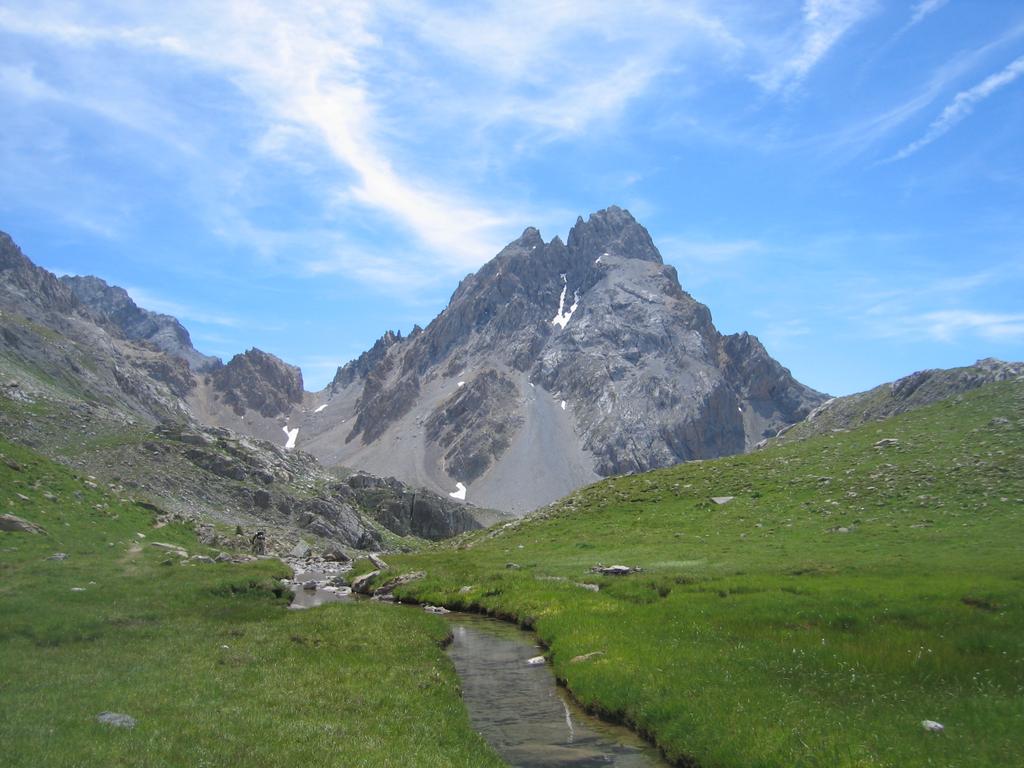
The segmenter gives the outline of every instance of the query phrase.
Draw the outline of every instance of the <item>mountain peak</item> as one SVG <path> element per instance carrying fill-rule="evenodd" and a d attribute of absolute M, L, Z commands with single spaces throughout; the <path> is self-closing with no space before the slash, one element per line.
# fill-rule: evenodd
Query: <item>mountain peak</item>
<path fill-rule="evenodd" d="M 606 254 L 616 256 L 654 262 L 659 264 L 663 263 L 662 258 L 646 229 L 638 223 L 628 210 L 613 205 L 589 215 L 587 222 L 580 216 L 568 236 L 567 245 L 570 250 L 594 259 Z"/>

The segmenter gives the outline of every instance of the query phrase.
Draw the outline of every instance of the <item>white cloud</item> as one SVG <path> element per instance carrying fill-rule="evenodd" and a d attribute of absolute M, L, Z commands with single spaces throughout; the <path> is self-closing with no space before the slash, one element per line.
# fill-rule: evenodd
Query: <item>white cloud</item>
<path fill-rule="evenodd" d="M 859 23 L 866 19 L 876 8 L 876 0 L 806 0 L 803 6 L 800 30 L 796 36 L 796 42 L 777 54 L 773 63 L 767 70 L 755 76 L 754 81 L 770 92 L 786 91 L 798 86 L 844 36 Z"/>
<path fill-rule="evenodd" d="M 967 90 L 959 92 L 932 124 L 922 137 L 907 145 L 893 156 L 890 161 L 905 159 L 941 137 L 972 113 L 976 105 L 1000 89 L 1013 83 L 1024 71 L 1024 55 L 1016 59 L 1001 71 L 991 75 L 977 85 Z"/>
<path fill-rule="evenodd" d="M 909 327 L 916 326 L 922 331 L 938 341 L 951 342 L 966 334 L 976 335 L 991 341 L 1015 341 L 1024 340 L 1024 314 L 1018 313 L 1004 314 L 958 309 L 929 312 L 909 320 Z"/>
<path fill-rule="evenodd" d="M 912 15 L 909 24 L 911 26 L 918 24 L 928 16 L 939 10 L 947 4 L 949 0 L 921 0 L 912 8 Z"/>
<path fill-rule="evenodd" d="M 125 287 L 126 292 L 139 307 L 151 311 L 171 315 L 180 320 L 189 320 L 205 324 L 229 327 L 237 327 L 241 326 L 241 321 L 234 317 L 204 310 L 188 305 L 164 299 L 143 288 L 135 287 Z"/>

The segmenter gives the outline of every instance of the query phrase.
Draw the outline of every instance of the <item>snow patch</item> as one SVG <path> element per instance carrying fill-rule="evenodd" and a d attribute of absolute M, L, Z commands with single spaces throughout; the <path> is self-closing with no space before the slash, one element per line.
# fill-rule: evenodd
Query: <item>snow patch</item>
<path fill-rule="evenodd" d="M 459 381 L 457 384 L 458 389 L 459 388 L 461 388 L 465 385 L 465 381 Z"/>
<path fill-rule="evenodd" d="M 456 482 L 456 490 L 448 494 L 449 496 L 458 500 L 465 500 L 466 496 L 466 486 L 460 482 Z"/>
<path fill-rule="evenodd" d="M 579 302 L 579 292 L 575 291 L 572 305 L 566 311 L 565 306 L 566 294 L 568 289 L 567 282 L 567 278 L 565 274 L 560 274 L 563 281 L 563 287 L 560 296 L 560 300 L 558 312 L 553 319 L 552 323 L 559 326 L 564 329 L 578 306 Z"/>
<path fill-rule="evenodd" d="M 286 425 L 281 428 L 287 436 L 287 442 L 284 447 L 287 449 L 294 449 L 297 437 L 300 428 L 296 427 L 291 429 Z"/>
<path fill-rule="evenodd" d="M 314 410 L 314 413 L 319 413 L 326 409 L 328 406 L 327 404 L 323 404 Z"/>
<path fill-rule="evenodd" d="M 563 411 L 566 410 L 566 405 L 567 405 L 565 400 L 562 400 L 560 404 L 560 406 Z"/>

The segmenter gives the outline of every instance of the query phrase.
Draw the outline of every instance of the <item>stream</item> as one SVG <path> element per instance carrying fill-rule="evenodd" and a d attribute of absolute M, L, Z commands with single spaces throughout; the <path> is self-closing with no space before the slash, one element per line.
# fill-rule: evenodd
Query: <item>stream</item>
<path fill-rule="evenodd" d="M 611 766 L 619 768 L 668 768 L 656 750 L 626 728 L 609 724 L 585 713 L 556 682 L 550 664 L 529 664 L 528 660 L 543 653 L 533 636 L 510 623 L 483 616 L 453 612 L 443 615 L 451 626 L 453 639 L 447 650 L 460 678 L 463 697 L 473 726 L 508 764 L 517 768 L 595 768 Z M 303 582 L 325 580 L 336 573 L 333 568 L 329 575 L 315 570 L 297 572 L 291 584 L 296 596 L 291 607 L 297 609 L 353 599 L 347 590 L 303 589 Z"/>

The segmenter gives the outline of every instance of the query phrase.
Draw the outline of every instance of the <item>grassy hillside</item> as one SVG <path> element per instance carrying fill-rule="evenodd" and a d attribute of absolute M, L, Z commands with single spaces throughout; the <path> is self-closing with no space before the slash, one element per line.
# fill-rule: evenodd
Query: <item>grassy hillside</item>
<path fill-rule="evenodd" d="M 860 429 L 770 448 L 758 453 L 603 481 L 516 525 L 464 537 L 456 547 L 394 558 L 393 571 L 427 570 L 427 579 L 398 589 L 398 596 L 506 615 L 534 628 L 547 645 L 557 673 L 584 704 L 652 735 L 673 760 L 705 766 L 1005 766 L 1024 763 L 1024 384 L 1017 381 L 997 384 Z M 625 577 L 596 576 L 588 570 L 597 563 L 640 566 L 643 572 Z M 941 736 L 921 728 L 925 718 L 946 726 Z M 721 506 L 712 497 L 735 497 Z M 600 585 L 596 593 L 579 584 Z"/>
<path fill-rule="evenodd" d="M 194 553 L 203 553 L 189 529 L 172 525 L 156 529 L 148 511 L 18 446 L 0 441 L 0 512 L 14 514 L 46 528 L 46 535 L 0 531 L 0 734 L 4 766 L 409 766 L 496 766 L 502 764 L 469 726 L 453 669 L 439 646 L 448 630 L 438 618 L 375 604 L 340 604 L 311 611 L 287 611 L 288 596 L 276 582 L 286 571 L 276 560 L 247 564 L 186 564 L 151 545 L 155 541 L 179 545 Z M 108 710 L 137 718 L 133 730 L 98 723 L 96 716 Z M 58 551 L 68 554 L 65 560 L 48 559 Z"/>

